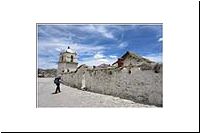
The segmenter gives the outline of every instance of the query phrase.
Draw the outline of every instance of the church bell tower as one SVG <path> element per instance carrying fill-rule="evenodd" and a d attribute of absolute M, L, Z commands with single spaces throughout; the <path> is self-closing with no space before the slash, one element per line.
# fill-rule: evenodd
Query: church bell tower
<path fill-rule="evenodd" d="M 61 74 L 68 72 L 71 72 L 76 70 L 78 65 L 77 60 L 77 53 L 75 51 L 71 50 L 69 46 L 68 46 L 67 50 L 63 52 L 60 53 L 60 55 L 58 65 L 58 69 L 57 73 L 58 75 Z"/>

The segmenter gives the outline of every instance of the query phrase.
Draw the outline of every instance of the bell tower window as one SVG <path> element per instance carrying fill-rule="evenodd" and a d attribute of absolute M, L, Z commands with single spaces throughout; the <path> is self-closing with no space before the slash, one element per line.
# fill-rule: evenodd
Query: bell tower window
<path fill-rule="evenodd" d="M 63 54 L 61 57 L 61 62 L 63 62 L 64 61 Z"/>
<path fill-rule="evenodd" d="M 72 54 L 71 56 L 71 61 L 72 63 L 74 58 Z"/>

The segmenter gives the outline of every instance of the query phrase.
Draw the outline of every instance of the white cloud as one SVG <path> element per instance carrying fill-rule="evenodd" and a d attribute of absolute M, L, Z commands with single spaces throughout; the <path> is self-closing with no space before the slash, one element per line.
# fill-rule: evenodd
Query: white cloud
<path fill-rule="evenodd" d="M 124 48 L 128 46 L 128 43 L 124 42 L 121 43 L 117 46 L 120 48 Z"/>
<path fill-rule="evenodd" d="M 98 59 L 98 62 L 103 63 L 109 63 L 109 60 L 105 58 L 103 59 Z"/>
<path fill-rule="evenodd" d="M 38 68 L 48 69 L 52 69 L 53 68 L 57 69 L 57 63 L 54 62 L 56 62 L 54 58 L 50 57 L 48 58 L 38 58 Z"/>
<path fill-rule="evenodd" d="M 105 25 L 97 25 L 99 26 L 95 25 L 87 25 L 89 26 L 85 26 L 81 27 L 81 30 L 90 32 L 94 32 L 99 33 L 103 36 L 107 38 L 114 39 L 114 36 L 112 32 L 107 29 Z"/>
<path fill-rule="evenodd" d="M 117 59 L 117 56 L 113 55 L 108 56 L 113 59 Z"/>
<path fill-rule="evenodd" d="M 69 45 L 71 49 L 75 51 L 79 54 L 94 55 L 95 53 L 99 53 L 104 51 L 106 48 L 104 46 L 100 46 L 87 44 L 81 44 L 69 42 L 65 42 L 65 43 L 61 41 L 59 42 L 39 42 L 38 47 L 39 50 L 44 53 L 49 53 L 51 50 L 51 54 L 52 53 L 56 51 L 59 52 L 67 49 L 67 48 Z"/>
<path fill-rule="evenodd" d="M 110 64 L 114 63 L 117 59 L 117 56 L 112 55 L 108 56 L 106 56 L 101 53 L 98 53 L 96 54 L 92 57 L 87 58 L 83 58 L 80 62 L 79 60 L 79 65 L 84 64 L 88 65 L 89 66 L 97 66 L 105 63 L 106 64 Z"/>
<path fill-rule="evenodd" d="M 76 51 L 78 52 L 76 53 L 83 54 L 81 53 L 92 55 L 96 53 L 104 51 L 106 48 L 104 46 L 100 46 L 87 44 L 83 44 L 73 43 L 74 44 L 70 44 L 70 47 Z"/>
<path fill-rule="evenodd" d="M 99 52 L 95 54 L 94 57 L 96 59 L 101 59 L 105 57 L 101 52 Z"/>
<path fill-rule="evenodd" d="M 151 54 L 144 56 L 143 57 L 155 62 L 161 63 L 162 61 L 162 54 L 160 53 L 158 54 Z"/>
<path fill-rule="evenodd" d="M 92 58 L 89 58 L 85 59 L 81 61 L 79 61 L 79 65 L 84 64 L 88 65 L 89 66 L 97 66 L 105 63 L 106 64 L 111 64 L 115 62 L 117 60 L 109 58 L 96 59 Z"/>
<path fill-rule="evenodd" d="M 161 38 L 158 39 L 158 42 L 164 41 L 163 40 L 162 36 Z"/>
<path fill-rule="evenodd" d="M 101 34 L 105 36 L 105 37 L 113 39 L 114 37 L 112 33 L 107 30 L 104 26 L 98 26 L 97 29 L 98 32 L 103 33 Z"/>

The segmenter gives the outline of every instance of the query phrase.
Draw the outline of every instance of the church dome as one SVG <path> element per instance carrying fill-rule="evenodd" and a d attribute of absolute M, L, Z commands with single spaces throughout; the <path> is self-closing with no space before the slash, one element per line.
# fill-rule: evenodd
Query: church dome
<path fill-rule="evenodd" d="M 68 50 L 67 48 L 66 52 L 71 53 L 75 53 L 73 50 L 72 51 L 68 45 Z"/>

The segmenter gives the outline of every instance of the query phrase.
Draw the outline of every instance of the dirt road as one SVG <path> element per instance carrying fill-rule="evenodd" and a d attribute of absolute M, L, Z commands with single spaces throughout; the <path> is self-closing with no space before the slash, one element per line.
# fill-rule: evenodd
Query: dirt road
<path fill-rule="evenodd" d="M 53 78 L 38 78 L 38 85 L 37 94 L 38 92 L 37 99 L 37 107 L 156 107 L 154 106 L 146 105 L 133 102 L 133 101 L 123 99 L 116 97 L 99 94 L 94 93 L 80 90 L 67 86 L 61 84 L 61 93 L 56 94 L 52 94 L 54 91 L 55 93 L 55 85 L 53 82 Z"/>

